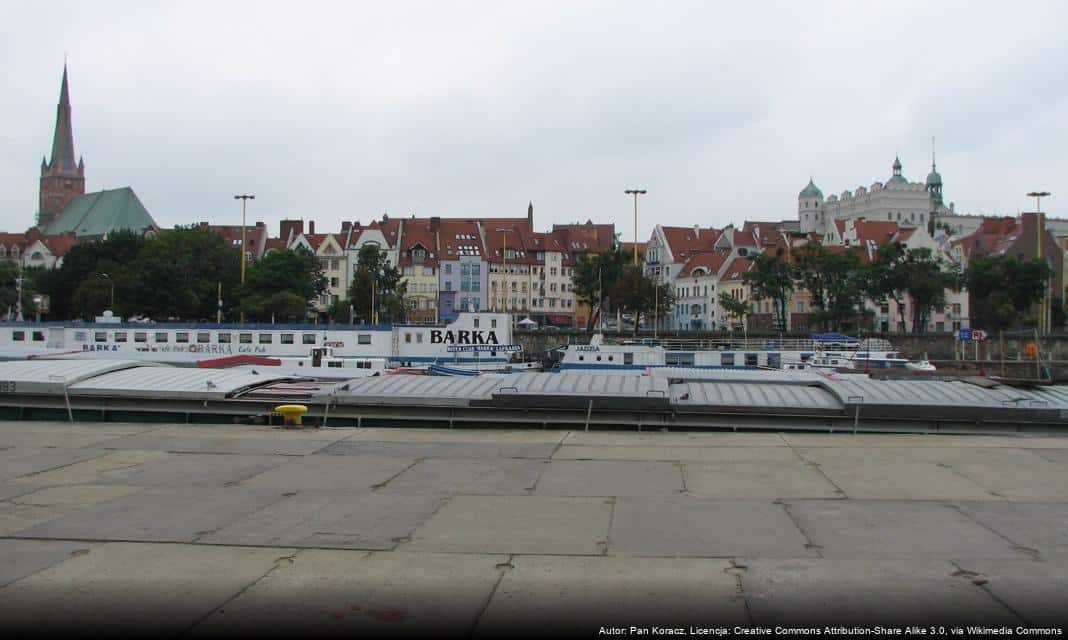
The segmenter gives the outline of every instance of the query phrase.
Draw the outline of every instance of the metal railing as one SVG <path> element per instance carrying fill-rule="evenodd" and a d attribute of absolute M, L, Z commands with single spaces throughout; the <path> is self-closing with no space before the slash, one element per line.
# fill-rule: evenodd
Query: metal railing
<path fill-rule="evenodd" d="M 843 351 L 854 352 L 858 351 L 889 352 L 895 350 L 887 339 L 871 338 L 858 341 L 831 341 L 791 338 L 721 338 L 703 339 L 671 338 L 654 339 L 648 338 L 628 339 L 624 337 L 604 336 L 602 344 L 622 345 L 658 346 L 668 351 L 810 351 Z"/>

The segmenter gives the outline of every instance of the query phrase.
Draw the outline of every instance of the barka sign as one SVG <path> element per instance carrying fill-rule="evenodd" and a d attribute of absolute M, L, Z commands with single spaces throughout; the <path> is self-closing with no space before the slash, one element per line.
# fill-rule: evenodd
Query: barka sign
<path fill-rule="evenodd" d="M 435 344 L 480 345 L 500 345 L 495 331 L 480 331 L 458 330 L 456 331 L 435 329 L 430 331 L 430 343 Z"/>

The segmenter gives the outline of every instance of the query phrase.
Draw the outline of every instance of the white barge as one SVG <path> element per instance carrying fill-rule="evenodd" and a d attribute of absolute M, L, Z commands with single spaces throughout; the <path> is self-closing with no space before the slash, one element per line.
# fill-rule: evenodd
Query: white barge
<path fill-rule="evenodd" d="M 455 322 L 445 325 L 327 325 L 122 323 L 103 316 L 94 323 L 0 323 L 0 359 L 119 359 L 193 366 L 202 361 L 237 356 L 254 356 L 287 360 L 309 358 L 317 354 L 328 354 L 333 367 L 345 368 L 347 359 L 383 361 L 394 367 L 417 367 L 435 364 L 483 369 L 506 368 L 522 351 L 522 346 L 514 343 L 509 315 L 501 313 L 461 313 Z"/>

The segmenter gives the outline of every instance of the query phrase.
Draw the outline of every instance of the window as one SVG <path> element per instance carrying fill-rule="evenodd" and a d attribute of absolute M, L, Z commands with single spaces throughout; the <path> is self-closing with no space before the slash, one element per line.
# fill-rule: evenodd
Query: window
<path fill-rule="evenodd" d="M 134 337 L 134 341 L 137 343 L 147 343 L 147 332 L 135 332 Z"/>
<path fill-rule="evenodd" d="M 127 332 L 123 331 L 117 331 L 114 335 L 114 341 L 118 343 L 120 342 L 123 343 L 127 342 Z"/>
<path fill-rule="evenodd" d="M 722 367 L 723 366 L 733 366 L 735 362 L 734 353 L 722 353 L 720 357 Z"/>
<path fill-rule="evenodd" d="M 239 333 L 239 342 L 243 344 L 252 344 L 252 333 Z"/>
<path fill-rule="evenodd" d="M 624 352 L 624 365 L 633 365 L 633 356 L 634 356 L 633 352 Z"/>
<path fill-rule="evenodd" d="M 94 342 L 107 342 L 107 333 L 103 331 L 94 332 Z"/>
<path fill-rule="evenodd" d="M 745 353 L 745 362 L 746 366 L 754 367 L 758 366 L 758 354 L 754 353 Z"/>
<path fill-rule="evenodd" d="M 176 332 L 176 343 L 189 343 L 189 332 Z"/>
<path fill-rule="evenodd" d="M 665 364 L 668 366 L 693 366 L 695 361 L 694 353 L 690 352 L 669 352 L 665 354 Z"/>
<path fill-rule="evenodd" d="M 223 344 L 227 344 L 231 343 L 232 339 L 232 334 L 228 333 L 219 333 L 216 338 L 218 343 Z"/>
<path fill-rule="evenodd" d="M 331 259 L 330 262 L 330 269 L 336 272 L 339 268 L 339 260 L 337 259 Z"/>
<path fill-rule="evenodd" d="M 357 339 L 357 344 L 371 344 L 371 334 L 358 334 Z"/>
<path fill-rule="evenodd" d="M 450 280 L 446 280 L 444 290 L 447 291 L 453 291 L 452 287 L 452 283 Z"/>
<path fill-rule="evenodd" d="M 412 334 L 406 332 L 405 335 L 405 343 L 409 345 L 412 341 Z"/>
<path fill-rule="evenodd" d="M 339 278 L 335 277 L 331 277 L 330 280 L 330 286 L 335 288 L 339 286 Z"/>
<path fill-rule="evenodd" d="M 156 332 L 155 335 L 155 343 L 164 343 L 168 342 L 168 335 L 164 332 Z"/>
<path fill-rule="evenodd" d="M 13 341 L 25 341 L 25 331 L 13 331 L 12 336 Z"/>
<path fill-rule="evenodd" d="M 435 275 L 435 271 L 433 267 L 428 267 L 424 266 L 423 269 L 423 275 L 426 276 L 433 276 Z"/>
<path fill-rule="evenodd" d="M 197 332 L 197 343 L 205 344 L 210 342 L 210 334 L 207 332 Z"/>
<path fill-rule="evenodd" d="M 32 331 L 32 340 L 35 342 L 41 342 L 45 341 L 44 331 Z"/>
<path fill-rule="evenodd" d="M 290 333 L 283 333 L 280 337 L 280 344 L 294 344 L 294 334 Z"/>
<path fill-rule="evenodd" d="M 307 345 L 312 345 L 316 344 L 315 334 L 302 334 L 302 344 Z"/>
<path fill-rule="evenodd" d="M 452 271 L 452 264 L 447 263 L 446 265 L 445 263 L 444 270 L 446 275 L 451 275 Z"/>

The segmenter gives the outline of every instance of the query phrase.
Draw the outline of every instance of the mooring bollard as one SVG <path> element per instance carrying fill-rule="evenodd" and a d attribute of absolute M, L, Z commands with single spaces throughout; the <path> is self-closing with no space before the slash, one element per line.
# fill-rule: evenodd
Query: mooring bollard
<path fill-rule="evenodd" d="M 302 417 L 309 409 L 304 405 L 279 405 L 274 408 L 274 411 L 281 414 L 284 419 L 284 428 L 302 428 Z"/>

